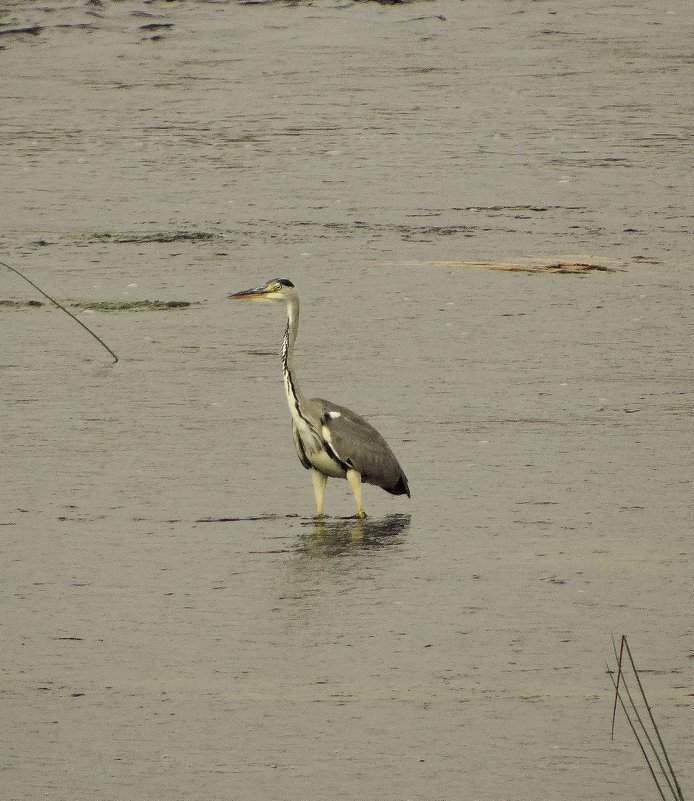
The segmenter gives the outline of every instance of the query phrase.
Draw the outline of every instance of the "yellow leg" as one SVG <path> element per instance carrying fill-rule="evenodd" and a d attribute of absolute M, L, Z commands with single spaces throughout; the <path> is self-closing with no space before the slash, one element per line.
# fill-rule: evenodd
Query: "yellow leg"
<path fill-rule="evenodd" d="M 322 518 L 324 513 L 323 508 L 323 499 L 327 480 L 327 476 L 314 469 L 311 469 L 311 473 L 316 507 L 316 518 Z"/>
<path fill-rule="evenodd" d="M 363 509 L 362 505 L 361 484 L 361 474 L 355 470 L 347 470 L 346 477 L 352 489 L 357 507 L 357 518 L 365 518 L 366 514 Z"/>

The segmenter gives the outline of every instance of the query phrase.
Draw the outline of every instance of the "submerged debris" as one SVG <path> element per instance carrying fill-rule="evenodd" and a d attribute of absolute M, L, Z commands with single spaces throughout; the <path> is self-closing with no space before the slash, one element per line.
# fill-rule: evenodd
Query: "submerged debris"
<path fill-rule="evenodd" d="M 593 272 L 616 272 L 624 270 L 623 266 L 615 266 L 602 263 L 570 261 L 542 262 L 529 261 L 525 263 L 492 262 L 484 261 L 454 261 L 425 261 L 423 266 L 451 268 L 475 268 L 509 272 L 536 273 L 581 274 Z"/>

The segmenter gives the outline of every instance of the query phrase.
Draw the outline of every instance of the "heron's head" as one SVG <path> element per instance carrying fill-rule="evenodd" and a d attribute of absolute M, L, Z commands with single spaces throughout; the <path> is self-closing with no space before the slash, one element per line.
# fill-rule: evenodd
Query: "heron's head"
<path fill-rule="evenodd" d="M 242 291 L 228 295 L 227 298 L 233 300 L 254 300 L 258 301 L 286 303 L 296 297 L 296 290 L 293 283 L 287 279 L 272 279 L 262 286 L 257 288 Z"/>

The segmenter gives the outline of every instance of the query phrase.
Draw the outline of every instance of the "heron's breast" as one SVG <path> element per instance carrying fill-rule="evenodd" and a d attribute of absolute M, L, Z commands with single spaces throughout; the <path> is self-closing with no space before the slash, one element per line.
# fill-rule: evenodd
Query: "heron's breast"
<path fill-rule="evenodd" d="M 318 449 L 313 451 L 306 450 L 306 455 L 309 460 L 315 469 L 327 476 L 338 478 L 344 478 L 346 474 L 345 470 L 331 458 L 322 446 Z"/>

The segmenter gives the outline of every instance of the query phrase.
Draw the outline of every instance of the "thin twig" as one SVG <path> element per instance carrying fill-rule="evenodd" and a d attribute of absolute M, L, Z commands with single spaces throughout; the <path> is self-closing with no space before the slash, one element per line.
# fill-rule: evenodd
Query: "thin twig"
<path fill-rule="evenodd" d="M 94 332 L 83 322 L 56 300 L 45 292 L 32 281 L 17 269 L 0 260 L 0 264 L 6 267 L 29 283 L 30 285 L 74 320 L 88 332 L 92 336 L 110 353 L 113 358 L 115 364 L 119 361 L 118 357 L 114 351 Z"/>

